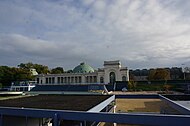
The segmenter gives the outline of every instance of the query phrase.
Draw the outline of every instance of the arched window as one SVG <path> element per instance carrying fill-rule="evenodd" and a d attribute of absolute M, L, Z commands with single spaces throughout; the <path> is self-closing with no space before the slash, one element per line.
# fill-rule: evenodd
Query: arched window
<path fill-rule="evenodd" d="M 37 84 L 39 84 L 39 78 L 37 78 Z"/>
<path fill-rule="evenodd" d="M 116 80 L 115 75 L 115 73 L 114 72 L 110 72 L 110 83 L 113 84 L 114 84 Z"/>
<path fill-rule="evenodd" d="M 79 83 L 83 82 L 82 81 L 82 79 L 80 75 L 79 77 Z"/>
<path fill-rule="evenodd" d="M 100 83 L 104 83 L 104 78 L 102 77 L 100 77 Z"/>
<path fill-rule="evenodd" d="M 122 81 L 126 81 L 126 76 L 122 76 Z"/>
<path fill-rule="evenodd" d="M 90 76 L 90 83 L 92 83 L 92 76 Z"/>

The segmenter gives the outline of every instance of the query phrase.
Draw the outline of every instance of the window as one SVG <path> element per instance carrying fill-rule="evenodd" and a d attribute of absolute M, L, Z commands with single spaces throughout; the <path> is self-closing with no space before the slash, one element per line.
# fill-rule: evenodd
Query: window
<path fill-rule="evenodd" d="M 104 78 L 102 77 L 100 77 L 100 83 L 104 83 Z"/>
<path fill-rule="evenodd" d="M 82 81 L 80 75 L 79 78 L 79 83 L 83 82 Z"/>
<path fill-rule="evenodd" d="M 92 76 L 90 76 L 90 83 L 92 83 Z"/>
<path fill-rule="evenodd" d="M 88 76 L 86 76 L 85 79 L 86 79 L 86 83 L 88 83 Z"/>
<path fill-rule="evenodd" d="M 65 81 L 63 82 L 67 83 L 67 77 L 64 78 Z"/>
<path fill-rule="evenodd" d="M 39 78 L 37 78 L 37 82 L 39 85 Z"/>
<path fill-rule="evenodd" d="M 114 72 L 110 72 L 110 83 L 113 84 L 114 84 L 116 80 L 115 75 L 115 73 Z"/>
<path fill-rule="evenodd" d="M 122 81 L 126 81 L 126 76 L 122 76 Z"/>
<path fill-rule="evenodd" d="M 46 78 L 46 84 L 48 84 L 48 78 Z"/>
<path fill-rule="evenodd" d="M 61 77 L 61 83 L 63 83 L 63 77 Z"/>
<path fill-rule="evenodd" d="M 68 77 L 68 83 L 70 83 L 70 77 Z"/>
<path fill-rule="evenodd" d="M 51 85 L 52 81 L 51 83 L 52 78 L 49 78 L 49 82 Z"/>
<path fill-rule="evenodd" d="M 75 83 L 77 83 L 77 77 L 75 77 Z"/>
<path fill-rule="evenodd" d="M 94 77 L 94 81 L 96 84 L 97 80 L 97 77 L 95 75 Z"/>
<path fill-rule="evenodd" d="M 57 82 L 59 85 L 60 81 L 60 77 L 57 77 Z"/>
<path fill-rule="evenodd" d="M 74 81 L 74 77 L 71 77 L 71 83 L 75 82 Z"/>
<path fill-rule="evenodd" d="M 54 85 L 55 81 L 55 77 L 52 77 L 52 82 Z"/>

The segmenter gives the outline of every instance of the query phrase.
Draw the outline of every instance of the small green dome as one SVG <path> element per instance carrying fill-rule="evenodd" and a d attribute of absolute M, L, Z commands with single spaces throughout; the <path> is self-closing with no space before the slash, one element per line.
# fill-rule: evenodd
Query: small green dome
<path fill-rule="evenodd" d="M 73 71 L 73 73 L 90 73 L 94 72 L 94 69 L 92 67 L 87 64 L 85 64 L 84 62 L 74 68 Z"/>

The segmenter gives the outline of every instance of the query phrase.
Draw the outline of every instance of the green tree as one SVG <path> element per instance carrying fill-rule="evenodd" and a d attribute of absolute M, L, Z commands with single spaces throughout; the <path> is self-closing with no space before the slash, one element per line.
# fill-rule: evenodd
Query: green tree
<path fill-rule="evenodd" d="M 32 80 L 33 78 L 33 77 L 30 72 L 29 70 L 25 69 L 18 68 L 5 66 L 0 66 L 0 83 L 4 85 L 2 86 L 10 86 L 11 84 L 11 82 L 16 81 L 28 80 Z"/>
<path fill-rule="evenodd" d="M 10 67 L 6 66 L 0 66 L 0 82 L 1 84 L 2 82 L 3 86 L 9 86 L 10 85 L 13 80 L 14 82 L 14 73 L 12 72 Z"/>
<path fill-rule="evenodd" d="M 50 73 L 48 66 L 37 64 L 34 65 L 34 70 L 35 68 L 39 75 L 40 74 L 45 74 Z"/>
<path fill-rule="evenodd" d="M 68 70 L 67 73 L 73 73 L 73 70 Z"/>
<path fill-rule="evenodd" d="M 20 68 L 30 70 L 32 68 L 37 69 L 35 70 L 39 73 L 37 74 L 46 74 L 50 72 L 48 66 L 43 65 L 39 64 L 34 64 L 31 62 L 27 62 L 29 63 L 22 63 L 17 66 Z"/>
<path fill-rule="evenodd" d="M 29 63 L 21 63 L 17 66 L 20 68 L 30 70 L 32 68 L 34 68 L 34 64 L 31 62 L 27 62 Z"/>
<path fill-rule="evenodd" d="M 0 82 L 0 88 L 4 87 L 3 86 L 2 82 L 1 84 Z"/>
<path fill-rule="evenodd" d="M 15 67 L 11 68 L 12 69 L 13 77 L 14 81 L 21 81 L 26 80 L 30 80 L 34 79 L 34 75 L 33 77 L 29 70 L 26 69 L 14 68 Z"/>
<path fill-rule="evenodd" d="M 52 74 L 59 74 L 64 73 L 64 71 L 62 67 L 55 67 L 57 68 L 53 68 L 51 71 Z"/>

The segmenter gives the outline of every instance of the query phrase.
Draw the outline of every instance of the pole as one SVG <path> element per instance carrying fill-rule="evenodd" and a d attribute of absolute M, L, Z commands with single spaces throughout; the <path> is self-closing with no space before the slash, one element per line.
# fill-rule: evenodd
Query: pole
<path fill-rule="evenodd" d="M 184 81 L 186 79 L 185 74 L 185 64 L 181 64 L 182 66 L 183 77 Z M 183 66 L 184 66 L 184 67 L 183 68 Z"/>
<path fill-rule="evenodd" d="M 185 74 L 185 70 L 184 73 L 184 81 L 186 79 Z"/>

